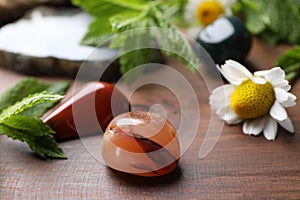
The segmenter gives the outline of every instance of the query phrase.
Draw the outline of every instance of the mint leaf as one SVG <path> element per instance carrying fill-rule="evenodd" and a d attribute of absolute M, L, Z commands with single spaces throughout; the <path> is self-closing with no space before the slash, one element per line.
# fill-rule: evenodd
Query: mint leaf
<path fill-rule="evenodd" d="M 73 4 L 82 8 L 87 12 L 93 16 L 93 20 L 89 27 L 89 29 L 82 40 L 81 44 L 88 45 L 97 46 L 107 39 L 113 35 L 112 27 L 109 21 L 111 17 L 125 11 L 131 11 L 133 10 L 141 12 L 145 9 L 147 5 L 147 1 L 141 0 L 104 0 L 100 1 L 90 0 L 72 0 Z"/>
<path fill-rule="evenodd" d="M 129 27 L 133 28 L 134 27 L 147 27 L 147 24 L 141 25 L 146 22 L 142 22 L 144 19 L 144 15 L 141 15 L 141 12 L 137 11 L 129 11 L 127 10 L 115 15 L 109 19 L 110 25 L 111 23 L 112 29 L 113 31 L 120 32 L 124 31 L 129 30 Z"/>
<path fill-rule="evenodd" d="M 67 158 L 63 151 L 57 144 L 53 135 L 48 135 L 44 136 L 31 138 L 30 139 L 26 141 L 31 149 L 43 158 L 51 157 L 52 158 L 60 158 L 64 159 Z"/>
<path fill-rule="evenodd" d="M 285 72 L 287 76 L 286 79 L 290 81 L 292 81 L 300 75 L 300 46 L 295 46 L 295 47 L 285 52 L 277 59 L 276 64 L 276 65 L 281 67 Z"/>
<path fill-rule="evenodd" d="M 28 135 L 27 134 L 16 130 L 1 123 L 0 124 L 0 134 L 5 135 L 15 140 L 19 140 L 23 142 L 27 142 L 26 141 L 28 137 Z"/>
<path fill-rule="evenodd" d="M 62 149 L 58 145 L 53 136 L 54 131 L 47 125 L 43 123 L 40 119 L 29 117 L 15 115 L 17 116 L 11 116 L 0 123 L 0 134 L 4 134 L 11 138 L 15 140 L 19 140 L 28 144 L 31 149 L 44 159 L 48 157 L 53 158 L 67 158 Z"/>
<path fill-rule="evenodd" d="M 294 44 L 300 44 L 300 11 L 299 9 L 300 3 L 294 0 L 273 0 L 270 4 L 270 0 L 238 0 L 236 5 L 234 5 L 234 11 L 239 15 L 241 15 L 245 22 L 245 24 L 248 29 L 252 34 L 259 35 L 262 39 L 271 44 L 276 44 L 280 42 L 288 42 Z"/>
<path fill-rule="evenodd" d="M 15 140 L 19 140 L 28 144 L 31 149 L 43 158 L 67 158 L 63 151 L 59 146 L 53 136 L 54 132 L 49 126 L 45 124 L 39 119 L 30 117 L 22 116 L 14 115 L 16 116 L 11 116 L 7 118 L 0 123 L 0 133 L 9 137 Z"/>
<path fill-rule="evenodd" d="M 190 69 L 195 70 L 195 66 L 199 66 L 199 61 L 190 45 L 178 29 L 174 26 L 174 22 L 178 16 L 182 16 L 187 0 L 159 0 L 155 1 L 137 0 L 105 0 L 101 1 L 87 0 L 72 0 L 74 4 L 81 7 L 93 16 L 94 20 L 88 32 L 83 39 L 83 44 L 91 44 L 97 46 L 98 42 L 109 36 L 109 28 L 110 26 L 110 32 L 118 34 L 114 37 L 109 46 L 111 48 L 118 48 L 120 51 L 120 56 L 121 72 L 124 74 L 133 68 L 142 64 L 149 63 L 152 49 L 162 49 L 167 54 L 178 58 L 186 64 Z M 136 70 L 136 74 L 131 74 L 131 77 L 125 76 L 127 82 L 132 82 L 142 71 Z M 160 31 L 149 33 L 150 27 L 157 27 L 161 29 L 170 30 L 168 31 Z"/>
<path fill-rule="evenodd" d="M 91 46 L 98 46 L 98 45 L 103 43 L 110 38 L 113 34 L 111 31 L 111 25 L 108 20 L 103 20 L 98 18 L 94 18 L 92 22 L 89 26 L 89 28 L 87 32 L 83 38 L 81 42 L 81 44 Z"/>
<path fill-rule="evenodd" d="M 161 30 L 161 47 L 164 52 L 168 55 L 179 58 L 190 70 L 194 72 L 199 65 L 199 61 L 189 43 L 187 40 L 173 24 L 166 20 L 165 21 L 164 12 L 164 7 L 154 7 L 153 10 L 154 14 L 156 17 L 156 19 L 161 19 L 156 21 L 158 27 L 163 27 Z"/>
<path fill-rule="evenodd" d="M 30 148 L 40 156 L 43 158 L 48 158 L 46 157 L 53 158 L 67 158 L 63 151 L 58 145 L 53 136 L 54 135 L 46 135 L 38 137 L 33 136 L 29 136 L 28 133 L 20 131 L 2 124 L 0 122 L 0 134 L 3 134 L 15 140 L 19 140 L 28 144 Z"/>
<path fill-rule="evenodd" d="M 48 86 L 45 91 L 49 93 L 54 94 L 64 95 L 66 91 L 69 87 L 70 86 L 70 82 L 68 81 L 59 81 L 57 82 L 48 84 Z"/>
<path fill-rule="evenodd" d="M 43 114 L 58 103 L 58 101 L 50 101 L 46 102 L 36 105 L 25 110 L 21 113 L 20 114 L 25 116 L 34 117 L 39 117 L 43 116 Z M 60 81 L 55 83 L 49 84 L 45 91 L 51 94 L 55 94 L 64 95 L 70 85 L 70 82 L 68 81 Z"/>
<path fill-rule="evenodd" d="M 0 95 L 0 114 L 3 109 L 4 109 L 14 104 L 19 101 L 20 101 L 25 97 L 32 94 L 41 92 L 46 91 L 49 93 L 58 94 L 64 95 L 68 88 L 71 82 L 67 81 L 61 81 L 54 83 L 47 83 L 40 81 L 37 79 L 30 77 L 21 80 L 8 89 L 2 93 Z M 31 108 L 22 113 L 23 115 L 35 117 L 41 117 L 45 112 L 56 104 L 56 102 L 48 102 Z"/>
<path fill-rule="evenodd" d="M 58 95 L 48 94 L 44 92 L 43 93 L 39 93 L 28 96 L 30 97 L 26 97 L 21 101 L 16 103 L 12 106 L 8 107 L 9 108 L 4 109 L 0 115 L 0 123 L 7 118 L 13 115 L 16 115 L 20 113 L 29 108 L 44 102 L 50 101 L 51 102 L 56 102 L 62 99 L 64 97 L 60 95 Z"/>
<path fill-rule="evenodd" d="M 45 125 L 41 119 L 37 118 L 30 117 L 18 115 L 14 115 L 4 119 L 1 123 L 2 125 L 6 125 L 5 126 L 15 130 L 16 131 L 21 132 L 27 135 L 28 135 L 28 137 L 38 136 L 42 136 L 55 134 L 55 133 L 49 126 L 45 126 Z"/>
<path fill-rule="evenodd" d="M 12 105 L 18 101 L 22 100 L 25 97 L 29 95 L 34 93 L 41 92 L 47 89 L 48 85 L 49 84 L 43 83 L 34 78 L 25 78 L 18 82 L 10 88 L 0 94 L 0 112 L 5 108 Z"/>
<path fill-rule="evenodd" d="M 295 46 L 295 47 L 286 51 L 280 56 L 276 62 L 276 65 L 279 65 L 284 67 L 293 65 L 299 63 L 300 65 L 300 46 Z"/>
<path fill-rule="evenodd" d="M 103 0 L 99 1 L 91 0 L 72 0 L 72 3 L 77 6 L 81 7 L 86 11 L 92 15 L 98 17 L 102 17 L 103 20 L 108 19 L 116 14 L 117 14 L 125 10 L 133 10 L 142 11 L 146 8 L 148 4 L 148 0 Z"/>
<path fill-rule="evenodd" d="M 25 78 L 17 83 L 0 95 L 1 108 L 0 121 L 0 133 L 9 137 L 15 140 L 19 140 L 28 144 L 30 148 L 43 158 L 49 157 L 54 158 L 66 158 L 66 156 L 56 142 L 53 136 L 54 132 L 51 127 L 43 123 L 38 117 L 40 116 L 56 103 L 64 97 L 59 94 L 64 94 L 69 86 L 69 82 L 63 81 L 52 84 L 44 83 L 32 78 Z"/>

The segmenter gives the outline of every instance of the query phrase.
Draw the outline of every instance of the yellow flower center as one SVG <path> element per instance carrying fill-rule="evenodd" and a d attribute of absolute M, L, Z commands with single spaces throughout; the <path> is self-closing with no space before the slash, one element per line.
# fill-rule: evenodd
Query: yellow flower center
<path fill-rule="evenodd" d="M 198 6 L 197 11 L 197 20 L 202 24 L 205 26 L 209 25 L 210 24 L 217 19 L 220 15 L 224 13 L 224 10 L 222 6 L 219 1 L 215 0 L 205 0 Z"/>
<path fill-rule="evenodd" d="M 268 81 L 264 84 L 258 84 L 249 79 L 245 81 L 235 89 L 230 99 L 230 105 L 234 112 L 242 118 L 247 119 L 255 118 L 260 117 L 266 115 L 269 111 L 275 100 L 275 93 L 272 85 Z"/>

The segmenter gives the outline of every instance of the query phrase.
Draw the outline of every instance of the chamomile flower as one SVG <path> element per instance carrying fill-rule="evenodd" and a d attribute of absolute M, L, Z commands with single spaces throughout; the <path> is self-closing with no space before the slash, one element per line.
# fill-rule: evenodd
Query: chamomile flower
<path fill-rule="evenodd" d="M 198 32 L 204 27 L 210 24 L 214 21 L 220 16 L 224 14 L 228 16 L 232 14 L 231 11 L 231 6 L 237 1 L 235 0 L 189 0 L 185 8 L 184 16 L 187 23 L 192 27 L 189 31 L 191 34 L 195 34 L 198 30 Z"/>
<path fill-rule="evenodd" d="M 294 128 L 285 108 L 293 106 L 296 104 L 296 96 L 288 92 L 291 87 L 285 77 L 285 72 L 280 67 L 276 67 L 269 70 L 258 71 L 253 74 L 248 71 L 244 66 L 239 63 L 232 60 L 228 60 L 221 67 L 217 66 L 222 75 L 225 77 L 230 84 L 227 84 L 219 87 L 214 90 L 209 98 L 209 102 L 213 110 L 216 110 L 217 115 L 223 120 L 232 125 L 243 122 L 242 129 L 245 134 L 252 135 L 258 135 L 263 132 L 264 135 L 267 140 L 275 140 L 277 133 L 277 128 L 278 124 L 288 131 L 292 133 L 294 132 Z"/>

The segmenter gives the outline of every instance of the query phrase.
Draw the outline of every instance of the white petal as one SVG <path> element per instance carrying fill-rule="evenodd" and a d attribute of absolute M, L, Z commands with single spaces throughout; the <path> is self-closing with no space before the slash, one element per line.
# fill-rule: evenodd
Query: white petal
<path fill-rule="evenodd" d="M 288 101 L 281 104 L 281 105 L 286 108 L 295 106 L 296 104 L 296 102 L 292 101 Z"/>
<path fill-rule="evenodd" d="M 270 115 L 275 119 L 278 121 L 282 121 L 288 118 L 287 113 L 283 106 L 276 100 L 275 101 L 273 105 L 270 110 Z"/>
<path fill-rule="evenodd" d="M 296 102 L 296 96 L 291 93 L 288 92 L 280 88 L 275 88 L 275 94 L 276 98 L 280 104 L 284 107 L 290 107 L 295 105 L 296 104 L 295 100 Z"/>
<path fill-rule="evenodd" d="M 266 118 L 264 117 L 260 118 L 250 120 L 246 120 L 243 124 L 243 131 L 245 134 L 254 135 L 259 135 L 262 131 L 264 127 L 266 122 Z"/>
<path fill-rule="evenodd" d="M 269 72 L 271 70 L 260 70 L 262 71 L 258 71 L 254 72 L 254 75 L 257 76 L 261 76 L 265 77 Z"/>
<path fill-rule="evenodd" d="M 238 124 L 243 121 L 243 119 L 239 117 L 236 113 L 233 112 L 235 111 L 231 111 L 227 113 L 224 117 L 224 122 L 225 120 L 227 124 L 232 125 Z"/>
<path fill-rule="evenodd" d="M 288 81 L 286 80 L 285 79 L 285 73 L 280 67 L 276 67 L 269 70 L 258 71 L 253 74 L 256 76 L 261 76 L 265 78 L 266 80 L 270 81 L 273 86 L 274 87 L 278 87 L 283 89 L 287 91 L 291 88 Z"/>
<path fill-rule="evenodd" d="M 246 120 L 243 124 L 243 131 L 245 134 L 254 135 L 258 135 L 263 130 L 266 120 L 263 116 L 262 118 L 253 119 L 249 120 Z"/>
<path fill-rule="evenodd" d="M 278 122 L 283 128 L 292 133 L 294 133 L 294 128 L 292 123 L 289 117 L 287 119 L 282 121 L 278 121 Z"/>
<path fill-rule="evenodd" d="M 275 91 L 275 95 L 277 100 L 281 103 L 287 101 L 289 96 L 288 92 L 280 88 L 276 88 L 274 89 Z"/>
<path fill-rule="evenodd" d="M 268 73 L 263 76 L 273 84 L 274 82 L 274 84 L 279 81 L 285 80 L 285 74 L 283 70 L 279 67 L 276 67 L 271 69 L 270 68 L 269 73 Z"/>
<path fill-rule="evenodd" d="M 242 83 L 244 81 L 252 77 L 252 75 L 244 66 L 237 62 L 232 60 L 227 60 L 224 65 L 220 66 L 222 67 L 217 66 L 217 67 L 222 74 L 230 83 L 234 85 L 238 85 Z"/>
<path fill-rule="evenodd" d="M 209 104 L 210 104 L 212 109 L 215 110 L 217 110 L 221 108 L 222 107 L 226 106 L 230 104 L 230 97 L 233 92 L 235 88 L 236 87 L 230 84 L 228 84 L 219 87 L 213 90 L 212 93 L 209 98 Z"/>
<path fill-rule="evenodd" d="M 291 89 L 291 85 L 284 85 L 286 86 L 282 86 L 281 88 L 287 91 L 289 91 Z"/>
<path fill-rule="evenodd" d="M 264 78 L 253 76 L 251 79 L 254 83 L 259 84 L 265 84 L 267 82 Z"/>
<path fill-rule="evenodd" d="M 184 18 L 188 24 L 194 25 L 197 22 L 196 17 L 197 8 L 198 8 L 200 2 L 197 0 L 189 0 L 185 7 Z"/>
<path fill-rule="evenodd" d="M 274 88 L 280 88 L 286 91 L 289 91 L 291 88 L 291 86 L 290 86 L 288 81 L 284 79 L 284 80 L 273 81 L 273 82 L 272 84 Z"/>
<path fill-rule="evenodd" d="M 288 93 L 289 95 L 288 96 L 288 100 L 284 102 L 280 103 L 283 105 L 281 106 L 287 107 L 291 107 L 297 104 L 295 103 L 297 102 L 295 102 L 297 98 L 296 97 L 296 96 L 290 93 Z"/>
<path fill-rule="evenodd" d="M 289 107 L 292 107 L 296 105 L 296 102 L 292 101 L 286 101 L 288 102 L 281 103 L 283 107 L 284 106 L 285 108 Z"/>
<path fill-rule="evenodd" d="M 263 131 L 264 135 L 267 140 L 275 140 L 277 133 L 277 123 L 274 119 L 270 118 L 268 118 Z"/>
<path fill-rule="evenodd" d="M 216 112 L 219 117 L 223 120 L 226 121 L 227 124 L 232 125 L 237 124 L 243 121 L 243 119 L 238 116 L 231 108 L 229 104 L 228 106 L 226 106 L 220 109 Z"/>

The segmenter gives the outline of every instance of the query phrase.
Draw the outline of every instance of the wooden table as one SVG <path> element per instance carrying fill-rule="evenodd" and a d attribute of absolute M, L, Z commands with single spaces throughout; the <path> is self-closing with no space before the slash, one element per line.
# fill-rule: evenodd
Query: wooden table
<path fill-rule="evenodd" d="M 0 136 L 0 198 L 4 200 L 17 199 L 300 199 L 300 119 L 299 104 L 288 110 L 290 116 L 295 126 L 296 134 L 292 136 L 282 129 L 279 130 L 277 139 L 273 142 L 267 141 L 262 135 L 258 137 L 246 136 L 241 131 L 241 126 L 232 126 L 224 125 L 221 135 L 217 143 L 210 153 L 205 158 L 199 159 L 199 151 L 208 128 L 209 121 L 212 113 L 208 105 L 208 98 L 209 94 L 202 79 L 186 70 L 177 60 L 169 59 L 168 64 L 179 70 L 191 81 L 192 85 L 200 88 L 197 94 L 200 110 L 200 123 L 197 134 L 192 143 L 181 158 L 179 166 L 176 170 L 166 176 L 155 178 L 143 178 L 111 170 L 96 159 L 87 149 L 80 139 L 59 143 L 68 156 L 68 160 L 42 160 L 29 149 L 26 144 L 17 141 L 13 141 L 5 136 Z M 163 88 L 151 85 L 143 87 L 136 91 L 131 100 L 134 110 L 147 110 L 152 104 L 161 104 L 166 110 L 168 116 L 174 125 L 178 127 L 180 120 L 180 113 L 178 113 L 178 104 L 172 95 Z M 265 45 L 256 39 L 248 57 L 249 61 L 259 69 L 265 69 L 271 67 L 278 56 L 287 47 L 283 46 L 272 48 Z M 3 90 L 24 76 L 0 68 L 0 90 Z M 300 97 L 300 82 L 295 82 L 292 89 L 293 93 Z M 86 139 L 92 141 L 93 137 Z M 192 110 L 194 105 L 190 105 Z"/>

